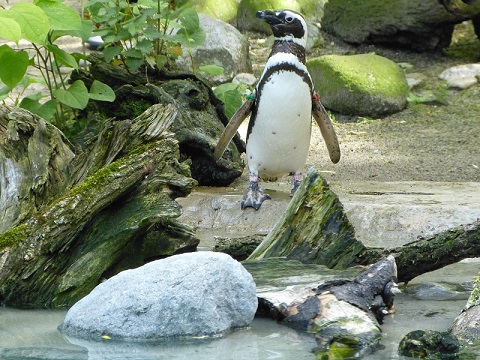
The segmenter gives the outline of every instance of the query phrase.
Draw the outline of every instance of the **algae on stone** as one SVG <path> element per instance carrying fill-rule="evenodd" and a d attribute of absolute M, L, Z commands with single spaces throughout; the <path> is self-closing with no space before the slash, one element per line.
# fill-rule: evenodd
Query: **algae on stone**
<path fill-rule="evenodd" d="M 409 88 L 402 69 L 394 62 L 386 58 L 372 54 L 362 54 L 358 55 L 325 55 L 309 60 L 307 66 L 312 78 L 316 91 L 320 93 L 323 104 L 329 109 L 344 114 L 376 117 L 383 116 L 403 110 L 407 105 L 407 99 Z"/>

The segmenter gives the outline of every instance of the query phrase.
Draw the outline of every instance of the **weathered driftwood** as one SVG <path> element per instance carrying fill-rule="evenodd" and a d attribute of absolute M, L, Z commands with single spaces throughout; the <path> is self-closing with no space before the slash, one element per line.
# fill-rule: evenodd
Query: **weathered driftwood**
<path fill-rule="evenodd" d="M 37 210 L 48 203 L 54 198 L 62 194 L 67 188 L 71 162 L 75 155 L 71 146 L 60 131 L 49 123 L 27 111 L 16 107 L 0 105 L 0 233 L 20 223 L 30 216 Z"/>
<path fill-rule="evenodd" d="M 365 265 L 374 263 L 391 254 L 395 256 L 398 269 L 398 281 L 407 282 L 424 273 L 435 270 L 469 257 L 476 257 L 480 255 L 480 221 L 470 225 L 461 226 L 438 234 L 428 239 L 421 238 L 417 241 L 392 249 L 367 248 L 360 242 L 355 239 L 354 229 L 347 219 L 342 206 L 338 198 L 329 188 L 326 182 L 315 170 L 311 169 L 304 181 L 295 194 L 283 216 L 254 252 L 250 255 L 249 260 L 261 259 L 272 257 L 284 257 L 308 263 L 322 264 L 331 268 L 340 269 L 355 265 Z"/>
<path fill-rule="evenodd" d="M 193 74 L 173 74 L 149 70 L 147 76 L 142 72 L 131 74 L 124 69 L 105 63 L 99 56 L 91 55 L 89 59 L 91 63 L 89 75 L 82 72 L 72 74 L 74 79 L 81 78 L 88 86 L 93 77 L 111 86 L 115 91 L 116 99 L 113 103 L 97 102 L 91 101 L 90 110 L 118 120 L 132 119 L 154 104 L 173 104 L 179 113 L 171 126 L 171 131 L 178 140 L 182 157 L 190 159 L 192 177 L 196 179 L 200 185 L 219 186 L 224 186 L 228 185 L 242 174 L 244 165 L 240 155 L 245 149 L 245 144 L 237 134 L 233 140 L 222 159 L 217 163 L 213 157 L 214 148 L 219 137 L 228 121 L 224 111 L 224 104 L 215 97 L 211 88 Z"/>
<path fill-rule="evenodd" d="M 294 261 L 282 259 L 268 259 L 243 263 L 252 274 L 257 284 L 257 291 L 259 299 L 259 311 L 278 320 L 283 324 L 314 334 L 318 344 L 317 352 L 326 358 L 351 358 L 375 351 L 381 339 L 380 325 L 384 315 L 393 309 L 393 298 L 396 291 L 396 269 L 394 257 L 391 256 L 369 267 L 359 274 L 357 269 L 342 270 L 329 270 L 318 265 L 308 264 L 298 264 Z M 342 352 L 342 357 L 337 352 Z"/>
<path fill-rule="evenodd" d="M 354 229 L 348 220 L 337 195 L 330 190 L 327 183 L 314 169 L 310 169 L 306 177 L 296 192 L 284 214 L 279 220 L 263 241 L 251 255 L 248 260 L 254 260 L 271 257 L 285 257 L 289 259 L 295 259 L 307 263 L 321 264 L 333 269 L 342 269 L 359 264 L 368 264 L 368 262 L 360 261 L 366 250 L 365 246 L 355 239 Z"/>
<path fill-rule="evenodd" d="M 141 265 L 149 260 L 170 255 L 176 252 L 194 250 L 198 242 L 189 229 L 174 220 L 181 212 L 173 197 L 187 194 L 196 183 L 190 176 L 188 165 L 179 162 L 178 142 L 166 130 L 177 112 L 158 104 L 156 111 L 147 113 L 137 118 L 122 131 L 104 131 L 90 145 L 90 149 L 99 150 L 95 153 L 88 152 L 72 161 L 72 182 L 77 184 L 20 224 L 0 234 L 0 302 L 15 306 L 58 307 L 71 305 L 85 295 L 103 279 L 125 269 Z M 142 145 L 136 144 L 139 137 L 147 141 Z M 106 122 L 106 128 L 112 128 L 112 123 Z"/>
<path fill-rule="evenodd" d="M 396 259 L 398 270 L 398 277 L 400 282 L 407 282 L 422 274 L 439 269 L 443 267 L 457 262 L 463 259 L 476 257 L 480 256 L 480 220 L 475 223 L 461 226 L 445 231 L 428 238 L 421 238 L 417 241 L 409 243 L 397 248 L 378 252 L 373 248 L 366 256 L 370 258 L 375 258 L 393 254 Z"/>

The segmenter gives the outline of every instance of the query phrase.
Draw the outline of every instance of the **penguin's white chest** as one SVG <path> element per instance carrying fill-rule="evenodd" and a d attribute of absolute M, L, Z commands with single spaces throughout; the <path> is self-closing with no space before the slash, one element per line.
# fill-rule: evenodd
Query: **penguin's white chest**
<path fill-rule="evenodd" d="M 262 178 L 273 179 L 291 173 L 303 172 L 309 148 L 311 129 L 311 116 L 312 103 L 310 86 L 294 71 L 280 71 L 270 77 L 263 87 L 260 97 L 257 101 L 257 111 L 255 121 L 248 138 L 247 145 L 247 159 L 250 172 L 257 172 Z"/>

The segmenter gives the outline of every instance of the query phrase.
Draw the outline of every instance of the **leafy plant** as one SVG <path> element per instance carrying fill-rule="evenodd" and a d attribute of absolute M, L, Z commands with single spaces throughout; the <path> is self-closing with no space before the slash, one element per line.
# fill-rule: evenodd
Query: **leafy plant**
<path fill-rule="evenodd" d="M 55 43 L 61 36 L 75 36 L 85 40 L 90 36 L 92 26 L 91 21 L 82 20 L 78 13 L 66 5 L 60 0 L 35 0 L 34 3 L 22 2 L 15 4 L 9 9 L 0 9 L 0 37 L 4 38 L 15 43 L 17 47 L 7 44 L 0 46 L 0 80 L 6 85 L 0 89 L 0 100 L 13 95 L 12 90 L 17 86 L 22 88 L 15 100 L 15 104 L 27 109 L 60 127 L 65 124 L 64 116 L 65 106 L 74 109 L 84 109 L 90 99 L 113 101 L 115 97 L 113 90 L 106 85 L 96 80 L 88 90 L 84 83 L 78 80 L 71 84 L 67 84 L 67 75 L 59 71 L 61 67 L 78 69 L 80 59 L 86 58 L 80 54 L 70 54 L 63 50 Z M 42 103 L 46 96 L 41 93 L 30 95 L 20 101 L 20 98 L 31 83 L 40 83 L 46 86 L 50 100 Z M 27 71 L 30 66 L 39 71 L 41 77 L 27 76 Z M 17 46 L 22 38 L 28 43 L 22 49 Z"/>
<path fill-rule="evenodd" d="M 244 95 L 248 87 L 244 84 L 225 83 L 218 86 L 213 90 L 215 95 L 225 104 L 225 112 L 228 118 L 231 118 L 237 110 L 242 104 L 244 100 Z"/>
<path fill-rule="evenodd" d="M 132 71 L 136 71 L 141 65 L 146 64 L 161 69 L 170 61 L 185 55 L 185 52 L 191 53 L 192 49 L 202 44 L 205 40 L 205 32 L 200 28 L 198 14 L 192 8 L 185 6 L 175 8 L 175 1 L 155 0 L 139 0 L 135 2 L 130 2 L 126 0 L 90 0 L 87 6 L 96 27 L 95 34 L 101 36 L 104 41 L 103 52 L 105 60 L 110 61 L 117 59 Z"/>

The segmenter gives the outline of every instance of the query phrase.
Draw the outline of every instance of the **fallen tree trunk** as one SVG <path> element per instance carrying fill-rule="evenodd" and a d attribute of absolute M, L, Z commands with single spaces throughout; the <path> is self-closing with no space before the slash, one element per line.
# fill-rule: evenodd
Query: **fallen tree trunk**
<path fill-rule="evenodd" d="M 428 272 L 436 270 L 464 259 L 480 256 L 480 220 L 475 223 L 461 226 L 440 233 L 429 238 L 421 238 L 417 241 L 406 244 L 400 247 L 384 251 L 371 250 L 367 256 L 373 258 L 381 257 L 391 254 L 395 256 L 397 264 L 400 282 L 407 282 L 420 275 Z"/>

